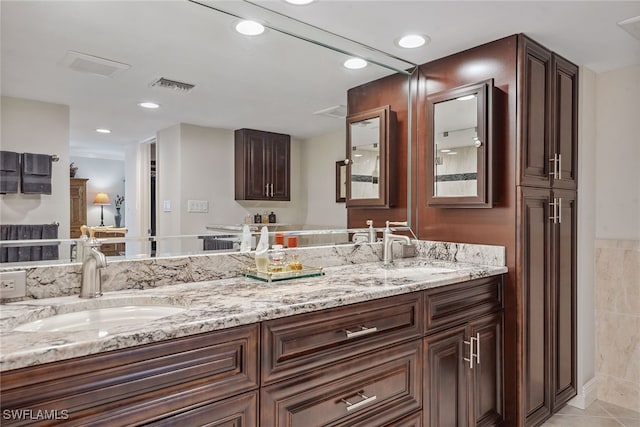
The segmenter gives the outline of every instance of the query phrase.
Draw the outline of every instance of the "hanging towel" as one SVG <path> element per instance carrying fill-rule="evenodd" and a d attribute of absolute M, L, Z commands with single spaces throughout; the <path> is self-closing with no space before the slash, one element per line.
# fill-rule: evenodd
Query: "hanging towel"
<path fill-rule="evenodd" d="M 52 186 L 51 181 L 52 157 L 48 155 L 28 153 L 22 153 L 22 193 L 27 194 L 51 194 Z"/>
<path fill-rule="evenodd" d="M 59 259 L 59 244 L 29 246 L 4 246 L 0 247 L 0 263 L 9 262 L 42 261 L 40 260 L 55 260 Z M 37 224 L 33 225 L 23 224 L 13 224 L 9 225 L 0 225 L 0 240 L 22 240 L 45 239 L 58 239 L 58 224 Z"/>
<path fill-rule="evenodd" d="M 5 151 L 0 151 L 0 194 L 14 193 L 18 193 L 18 186 L 20 170 L 19 167 L 19 154 L 15 152 Z"/>

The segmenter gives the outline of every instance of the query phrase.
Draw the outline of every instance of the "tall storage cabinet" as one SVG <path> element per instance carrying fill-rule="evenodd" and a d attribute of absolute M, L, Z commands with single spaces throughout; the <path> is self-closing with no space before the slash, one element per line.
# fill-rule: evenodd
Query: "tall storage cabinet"
<path fill-rule="evenodd" d="M 72 239 L 79 238 L 81 234 L 80 229 L 81 225 L 86 225 L 87 221 L 87 196 L 86 183 L 89 179 L 79 178 L 70 178 L 70 238 Z"/>
<path fill-rule="evenodd" d="M 576 394 L 576 297 L 577 173 L 577 121 L 578 67 L 522 35 L 519 35 L 519 89 L 521 102 L 520 117 L 520 169 L 518 185 L 518 211 L 519 233 L 517 237 L 518 264 L 522 267 L 518 277 L 523 309 L 520 314 L 522 359 L 520 380 L 522 393 L 521 400 L 525 425 L 538 425 Z"/>
<path fill-rule="evenodd" d="M 247 129 L 240 129 L 235 131 L 235 200 L 263 200 L 290 201 L 290 135 Z"/>

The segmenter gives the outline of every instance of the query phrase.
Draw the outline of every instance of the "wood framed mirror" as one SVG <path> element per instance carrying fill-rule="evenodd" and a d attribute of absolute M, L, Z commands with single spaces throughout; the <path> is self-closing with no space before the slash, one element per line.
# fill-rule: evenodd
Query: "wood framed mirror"
<path fill-rule="evenodd" d="M 347 188 L 346 201 L 347 207 L 389 207 L 394 205 L 395 201 L 389 189 L 393 188 L 395 175 L 395 163 L 396 114 L 387 106 L 347 116 L 347 156 L 345 161 L 347 165 Z"/>
<path fill-rule="evenodd" d="M 427 98 L 427 118 L 431 130 L 426 140 L 427 184 L 427 205 L 434 207 L 455 207 L 488 208 L 492 207 L 492 119 L 492 105 L 493 79 L 449 90 L 432 95 Z"/>

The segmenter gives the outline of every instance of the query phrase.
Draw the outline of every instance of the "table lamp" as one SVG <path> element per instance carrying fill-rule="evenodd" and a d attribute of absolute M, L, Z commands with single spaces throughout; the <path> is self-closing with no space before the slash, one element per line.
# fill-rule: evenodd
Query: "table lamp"
<path fill-rule="evenodd" d="M 109 198 L 107 194 L 102 192 L 98 192 L 100 193 L 97 193 L 93 202 L 94 205 L 99 205 L 101 208 L 101 218 L 100 226 L 104 226 L 104 206 L 107 205 L 111 205 Z"/>

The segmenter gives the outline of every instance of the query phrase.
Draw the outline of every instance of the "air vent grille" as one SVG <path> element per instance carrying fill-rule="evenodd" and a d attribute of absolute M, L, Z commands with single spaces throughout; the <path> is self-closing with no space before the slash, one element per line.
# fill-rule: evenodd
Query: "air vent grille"
<path fill-rule="evenodd" d="M 131 68 L 131 66 L 127 64 L 118 62 L 95 56 L 69 50 L 60 62 L 75 71 L 97 75 L 108 77 L 112 77 L 119 72 Z"/>
<path fill-rule="evenodd" d="M 337 105 L 325 109 L 314 112 L 313 114 L 318 115 L 322 115 L 333 118 L 340 119 L 344 119 L 347 114 L 347 107 L 344 105 Z"/>
<path fill-rule="evenodd" d="M 169 89 L 182 93 L 187 93 L 191 91 L 195 86 L 194 84 L 187 83 L 169 79 L 162 77 L 151 83 L 151 87 L 157 87 Z"/>

